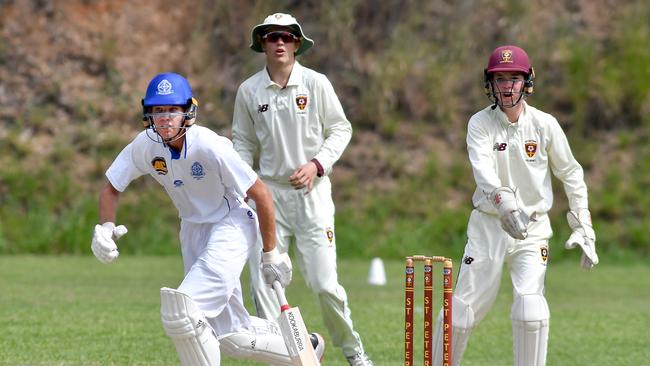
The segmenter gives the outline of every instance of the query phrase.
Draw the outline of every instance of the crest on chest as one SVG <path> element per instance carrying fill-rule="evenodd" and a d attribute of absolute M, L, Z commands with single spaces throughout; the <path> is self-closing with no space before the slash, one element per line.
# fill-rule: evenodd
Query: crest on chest
<path fill-rule="evenodd" d="M 537 151 L 537 142 L 533 140 L 527 140 L 524 145 L 526 154 L 529 158 L 533 158 L 535 155 Z"/>
<path fill-rule="evenodd" d="M 154 169 L 157 173 L 159 175 L 166 175 L 168 172 L 167 163 L 166 165 L 166 160 L 162 157 L 157 156 L 152 159 L 151 164 Z"/>
<path fill-rule="evenodd" d="M 194 179 L 199 180 L 205 177 L 205 171 L 203 165 L 197 161 L 192 164 L 191 169 L 191 175 Z"/>
<path fill-rule="evenodd" d="M 305 94 L 300 94 L 296 96 L 295 101 L 299 111 L 303 111 L 306 109 L 308 102 L 308 96 Z"/>
<path fill-rule="evenodd" d="M 526 140 L 524 144 L 525 153 L 529 159 L 528 161 L 534 160 L 538 150 L 538 145 L 537 141 L 533 140 Z"/>

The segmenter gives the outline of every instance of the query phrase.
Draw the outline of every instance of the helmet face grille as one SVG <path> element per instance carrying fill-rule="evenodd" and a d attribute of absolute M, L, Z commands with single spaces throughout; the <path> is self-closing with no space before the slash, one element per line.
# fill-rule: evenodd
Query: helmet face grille
<path fill-rule="evenodd" d="M 495 48 L 490 55 L 487 66 L 484 70 L 484 91 L 486 95 L 495 105 L 502 105 L 498 97 L 499 92 L 493 84 L 492 75 L 497 72 L 516 72 L 523 73 L 525 76 L 523 88 L 520 93 L 520 96 L 514 104 L 505 106 L 506 107 L 511 107 L 518 104 L 522 100 L 533 93 L 535 73 L 527 54 L 522 48 L 512 45 L 506 45 Z"/>
<path fill-rule="evenodd" d="M 142 100 L 143 125 L 146 129 L 152 127 L 153 123 L 150 114 L 150 107 L 157 106 L 168 106 L 173 105 L 185 107 L 185 114 L 186 126 L 190 126 L 194 121 L 197 115 L 198 101 L 193 96 L 191 88 L 186 78 L 176 73 L 162 73 L 155 76 L 150 82 L 147 88 L 145 96 Z"/>
<path fill-rule="evenodd" d="M 492 78 L 492 74 L 488 73 L 487 69 L 484 70 L 484 92 L 490 101 L 494 104 L 493 109 L 498 105 L 509 108 L 515 106 L 534 92 L 534 83 L 535 73 L 532 67 L 526 75 L 523 81 L 523 86 L 520 92 L 507 91 L 503 91 L 494 85 L 494 81 Z M 505 93 L 519 94 L 519 98 L 511 104 L 503 104 L 498 96 Z"/>

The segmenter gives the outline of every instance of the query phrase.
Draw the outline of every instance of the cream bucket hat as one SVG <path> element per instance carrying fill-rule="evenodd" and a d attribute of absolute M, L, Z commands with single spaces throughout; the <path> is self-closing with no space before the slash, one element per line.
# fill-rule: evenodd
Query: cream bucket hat
<path fill-rule="evenodd" d="M 261 43 L 261 37 L 264 35 L 266 28 L 274 26 L 286 27 L 291 29 L 295 35 L 299 37 L 301 42 L 300 45 L 295 54 L 299 55 L 303 53 L 313 46 L 314 42 L 309 38 L 305 36 L 300 25 L 295 18 L 291 15 L 283 13 L 276 13 L 266 17 L 263 23 L 255 26 L 252 30 L 250 48 L 257 52 L 264 52 Z"/>

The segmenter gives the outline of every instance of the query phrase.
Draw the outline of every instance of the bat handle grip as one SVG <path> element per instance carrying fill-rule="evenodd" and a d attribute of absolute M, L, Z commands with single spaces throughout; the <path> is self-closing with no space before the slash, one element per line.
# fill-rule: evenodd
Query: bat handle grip
<path fill-rule="evenodd" d="M 279 281 L 274 281 L 272 285 L 277 297 L 280 304 L 281 309 L 282 309 L 289 306 L 285 294 L 284 289 Z"/>

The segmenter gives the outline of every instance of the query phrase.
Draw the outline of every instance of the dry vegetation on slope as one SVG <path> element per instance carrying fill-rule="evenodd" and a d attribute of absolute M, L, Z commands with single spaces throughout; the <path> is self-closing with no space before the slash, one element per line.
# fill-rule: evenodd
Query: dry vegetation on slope
<path fill-rule="evenodd" d="M 537 89 L 531 103 L 556 115 L 569 134 L 576 154 L 584 164 L 592 194 L 598 197 L 593 208 L 595 215 L 616 222 L 629 215 L 642 228 L 647 220 L 637 214 L 646 200 L 640 193 L 645 181 L 650 98 L 646 81 L 650 78 L 648 6 L 643 0 L 620 3 L 608 0 L 538 0 L 524 3 L 510 0 L 458 1 L 287 1 L 269 2 L 208 0 L 186 1 L 157 0 L 137 3 L 123 0 L 33 1 L 0 1 L 0 162 L 4 168 L 0 180 L 0 192 L 6 212 L 23 212 L 29 204 L 45 205 L 47 210 L 64 212 L 75 205 L 34 201 L 32 195 L 43 194 L 74 201 L 81 191 L 96 189 L 105 167 L 123 145 L 141 128 L 139 101 L 149 79 L 157 72 L 174 70 L 188 76 L 200 101 L 200 121 L 228 137 L 234 95 L 239 83 L 262 66 L 263 58 L 248 49 L 251 27 L 274 11 L 288 11 L 297 16 L 316 45 L 299 61 L 329 75 L 355 128 L 354 139 L 335 170 L 336 196 L 340 209 L 353 208 L 358 211 L 347 217 L 364 222 L 377 205 L 393 205 L 400 201 L 413 211 L 390 207 L 386 210 L 419 220 L 434 220 L 430 209 L 415 207 L 422 203 L 465 215 L 473 185 L 464 147 L 465 123 L 471 114 L 488 103 L 482 92 L 482 70 L 489 51 L 502 43 L 515 43 L 527 48 L 538 72 Z M 612 230 L 612 239 L 644 242 L 644 238 L 621 238 L 618 230 Z M 0 236 L 15 237 L 9 227 L 0 228 Z M 619 202 L 631 203 L 632 207 L 621 208 Z M 624 181 L 632 188 L 618 189 Z"/>

